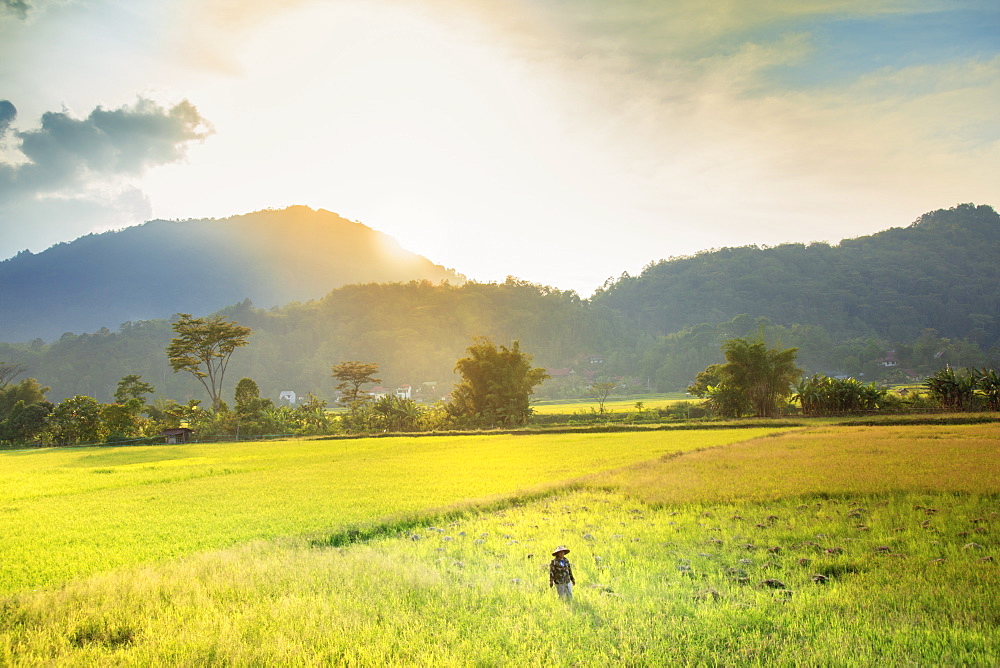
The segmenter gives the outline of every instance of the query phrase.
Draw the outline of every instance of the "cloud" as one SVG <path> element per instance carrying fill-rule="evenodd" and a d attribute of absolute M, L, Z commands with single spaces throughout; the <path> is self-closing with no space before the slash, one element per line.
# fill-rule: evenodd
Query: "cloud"
<path fill-rule="evenodd" d="M 31 5 L 24 0 L 0 0 L 0 10 L 12 14 L 16 17 L 23 20 L 27 17 Z"/>
<path fill-rule="evenodd" d="M 202 140 L 212 133 L 211 127 L 190 102 L 183 101 L 168 109 L 141 98 L 135 105 L 110 110 L 98 107 L 82 120 L 65 111 L 44 113 L 38 129 L 19 131 L 11 128 L 17 110 L 10 101 L 0 101 L 0 137 L 6 136 L 8 144 L 0 159 L 0 256 L 18 250 L 13 244 L 32 237 L 49 244 L 101 228 L 118 227 L 143 221 L 135 217 L 150 214 L 149 202 L 132 182 L 151 168 L 183 159 L 188 143 Z M 68 215 L 73 203 L 80 208 L 81 216 Z M 33 237 L 24 233 L 32 228 Z"/>
<path fill-rule="evenodd" d="M 6 133 L 12 122 L 16 117 L 17 113 L 16 109 L 12 103 L 7 100 L 0 100 L 0 139 L 2 139 Z"/>
<path fill-rule="evenodd" d="M 610 3 L 600 0 L 539 0 L 532 2 L 532 21 L 489 21 L 491 26 L 502 25 L 511 51 L 558 81 L 573 104 L 560 127 L 579 138 L 597 162 L 630 177 L 632 189 L 601 185 L 623 204 L 635 206 L 632 229 L 680 254 L 714 246 L 822 239 L 837 241 L 905 222 L 923 211 L 968 201 L 994 201 L 999 190 L 989 178 L 1000 163 L 1000 138 L 994 118 L 1000 95 L 999 60 L 977 28 L 998 10 L 977 2 L 819 0 L 812 2 L 722 0 L 718 2 L 637 0 Z M 517 13 L 523 0 L 499 6 L 484 0 L 424 0 L 448 10 L 460 4 L 486 12 Z M 857 44 L 840 38 L 863 26 L 868 51 L 858 56 Z M 908 33 L 915 27 L 925 28 L 919 40 Z M 601 246 L 611 255 L 615 240 Z"/>
<path fill-rule="evenodd" d="M 212 131 L 192 104 L 184 101 L 167 110 L 150 101 L 140 99 L 136 106 L 110 110 L 98 107 L 85 119 L 75 119 L 67 112 L 48 112 L 43 115 L 40 129 L 13 132 L 24 160 L 19 164 L 0 164 L 0 190 L 17 194 L 45 195 L 82 187 L 98 180 L 140 175 L 148 168 L 182 159 L 187 142 L 205 139 Z M 0 127 L 8 126 L 16 110 L 8 101 L 5 107 L 0 103 Z M 5 123 L 4 108 L 9 109 Z"/>

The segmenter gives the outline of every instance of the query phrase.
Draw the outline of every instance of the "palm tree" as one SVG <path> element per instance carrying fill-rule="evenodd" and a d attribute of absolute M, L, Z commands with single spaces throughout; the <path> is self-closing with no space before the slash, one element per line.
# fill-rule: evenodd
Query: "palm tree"
<path fill-rule="evenodd" d="M 746 397 L 756 417 L 773 417 L 779 414 L 781 400 L 786 400 L 793 394 L 792 385 L 802 372 L 795 364 L 797 348 L 781 349 L 768 349 L 761 337 L 754 340 L 735 338 L 723 342 L 722 348 L 727 362 L 722 368 L 725 383 L 741 391 Z"/>

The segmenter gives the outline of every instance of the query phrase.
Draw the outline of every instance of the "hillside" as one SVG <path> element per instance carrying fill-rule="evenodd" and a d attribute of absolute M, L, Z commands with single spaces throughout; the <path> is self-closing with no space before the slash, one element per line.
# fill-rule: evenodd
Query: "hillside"
<path fill-rule="evenodd" d="M 244 302 L 220 310 L 224 316 L 253 328 L 249 345 L 234 355 L 226 379 L 226 395 L 243 375 L 257 380 L 265 396 L 276 396 L 280 390 L 309 391 L 332 400 L 333 386 L 329 367 L 343 360 L 370 360 L 380 363 L 380 376 L 388 387 L 438 381 L 442 395 L 450 391 L 455 361 L 462 355 L 472 335 L 487 334 L 503 342 L 518 338 L 542 366 L 562 366 L 599 347 L 601 326 L 589 320 L 587 305 L 573 293 L 542 290 L 528 283 L 441 285 L 415 281 L 403 283 L 351 285 L 337 288 L 321 299 L 274 309 L 261 309 Z M 57 400 L 79 393 L 109 401 L 120 378 L 131 373 L 139 374 L 156 386 L 160 395 L 179 399 L 200 398 L 204 390 L 188 373 L 172 374 L 164 351 L 174 334 L 167 319 L 124 323 L 116 332 L 105 328 L 90 334 L 66 334 L 49 344 L 0 344 L 0 361 L 23 363 L 40 382 L 53 388 L 48 397 Z"/>
<path fill-rule="evenodd" d="M 660 261 L 647 267 L 639 276 L 622 278 L 598 291 L 592 299 L 593 305 L 608 308 L 649 333 L 661 335 L 699 324 L 725 322 L 741 314 L 766 317 L 776 323 L 817 325 L 836 337 L 874 336 L 890 340 L 915 339 L 924 328 L 935 328 L 943 337 L 962 338 L 990 346 L 1000 338 L 1000 216 L 991 206 L 965 204 L 949 209 L 927 213 L 906 228 L 894 228 L 869 236 L 846 240 L 835 246 L 823 243 L 782 245 L 766 249 L 753 246 L 706 251 L 693 256 Z"/>
<path fill-rule="evenodd" d="M 157 220 L 118 231 L 90 235 L 34 254 L 25 252 L 0 263 L 0 341 L 25 341 L 38 337 L 51 341 L 67 331 L 83 332 L 116 327 L 122 322 L 164 318 L 181 311 L 201 316 L 246 299 L 263 308 L 319 298 L 343 284 L 419 280 L 462 282 L 461 276 L 399 246 L 391 237 L 330 212 L 299 206 L 280 210 L 268 210 L 222 219 L 205 219 L 180 222 Z"/>
<path fill-rule="evenodd" d="M 891 381 L 929 374 L 949 363 L 952 367 L 1000 365 L 1000 332 L 998 328 L 998 216 L 990 207 L 963 206 L 927 214 L 912 225 L 830 246 L 822 244 L 720 250 L 654 264 L 639 276 L 607 286 L 591 299 L 514 279 L 498 284 L 415 281 L 342 286 L 313 301 L 259 309 L 241 298 L 219 312 L 254 329 L 249 346 L 234 355 L 224 393 L 245 375 L 256 380 L 265 396 L 276 398 L 282 389 L 334 398 L 330 366 L 346 359 L 378 362 L 385 387 L 411 386 L 427 390 L 420 398 L 434 399 L 450 391 L 454 365 L 474 336 L 487 335 L 502 343 L 517 339 L 538 365 L 559 372 L 539 388 L 538 397 L 579 398 L 594 378 L 625 378 L 631 387 L 665 392 L 683 390 L 706 365 L 722 361 L 721 340 L 763 333 L 769 344 L 799 348 L 798 364 L 804 371 Z M 0 344 L 0 361 L 25 365 L 57 401 L 78 393 L 109 401 L 120 378 L 137 373 L 156 387 L 160 398 L 203 398 L 203 389 L 190 375 L 171 373 L 164 351 L 173 334 L 167 318 L 126 321 L 116 330 L 100 328 L 89 334 L 66 334 L 49 343 Z M 122 270 L 122 283 L 143 285 L 152 296 L 170 286 L 152 271 Z M 173 311 L 197 311 L 198 290 L 191 288 Z M 260 276 L 277 270 L 264 261 L 252 265 Z M 882 364 L 891 350 L 896 365 Z"/>

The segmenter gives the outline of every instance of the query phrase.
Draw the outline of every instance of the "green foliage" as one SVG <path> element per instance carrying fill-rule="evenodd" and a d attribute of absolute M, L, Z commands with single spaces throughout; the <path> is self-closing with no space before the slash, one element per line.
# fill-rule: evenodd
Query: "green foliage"
<path fill-rule="evenodd" d="M 332 403 L 331 360 L 377 360 L 386 386 L 440 387 L 413 397 L 428 403 L 448 393 L 455 360 L 463 356 L 470 334 L 481 333 L 505 341 L 517 339 L 541 368 L 572 368 L 578 373 L 553 379 L 536 388 L 537 397 L 582 399 L 596 377 L 628 377 L 657 392 L 686 388 L 705 367 L 723 361 L 719 348 L 724 340 L 764 333 L 765 339 L 800 349 L 795 362 L 808 373 L 897 382 L 924 377 L 944 367 L 996 367 L 1000 362 L 1000 318 L 996 318 L 995 285 L 1000 226 L 991 208 L 964 206 L 927 215 L 912 226 L 830 246 L 819 244 L 723 250 L 651 265 L 640 276 L 618 280 L 587 301 L 574 293 L 512 279 L 501 283 L 433 284 L 429 282 L 348 285 L 314 301 L 265 310 L 243 300 L 218 314 L 253 328 L 252 345 L 232 359 L 231 374 L 255 378 L 264 397 L 276 398 L 279 391 L 311 392 Z M 48 344 L 43 341 L 0 345 L 0 359 L 30 367 L 35 376 L 54 388 L 51 400 L 81 394 L 110 402 L 119 379 L 128 373 L 154 380 L 160 395 L 182 402 L 205 395 L 199 378 L 191 374 L 169 374 L 161 351 L 171 343 L 172 331 L 167 320 L 124 322 L 116 333 L 103 329 L 90 334 L 66 334 Z M 604 358 L 600 370 L 586 361 L 591 354 Z M 891 351 L 897 364 L 885 365 Z"/>
<path fill-rule="evenodd" d="M 150 384 L 142 381 L 140 375 L 130 374 L 125 376 L 120 380 L 117 388 L 114 394 L 114 398 L 117 403 L 123 404 L 132 399 L 136 399 L 145 404 L 147 394 L 151 394 L 155 392 L 155 388 Z"/>
<path fill-rule="evenodd" d="M 393 394 L 386 394 L 373 401 L 357 404 L 350 414 L 343 417 L 347 431 L 354 433 L 402 432 L 414 432 L 422 430 L 424 409 L 412 399 L 400 397 Z"/>
<path fill-rule="evenodd" d="M 711 394 L 714 388 L 719 386 L 723 382 L 722 364 L 711 364 L 702 371 L 698 373 L 694 382 L 686 388 L 688 393 L 699 398 L 705 398 Z"/>
<path fill-rule="evenodd" d="M 995 369 L 984 367 L 978 369 L 966 368 L 960 373 L 949 366 L 926 378 L 923 385 L 928 389 L 932 398 L 942 409 L 960 411 L 984 408 L 994 411 L 1000 410 L 1000 376 Z"/>
<path fill-rule="evenodd" d="M 235 408 L 235 412 L 242 417 L 248 418 L 252 418 L 273 407 L 273 402 L 269 399 L 265 399 L 261 398 L 259 388 L 256 382 L 250 378 L 242 378 L 237 384 L 234 394 Z"/>
<path fill-rule="evenodd" d="M 799 401 L 804 415 L 826 415 L 877 410 L 885 405 L 888 390 L 874 382 L 865 384 L 853 378 L 837 379 L 821 374 L 816 374 L 809 378 L 803 377 L 795 388 L 794 400 Z"/>
<path fill-rule="evenodd" d="M 140 415 L 143 405 L 141 400 L 137 398 L 130 398 L 123 403 L 103 404 L 100 408 L 100 416 L 102 424 L 102 431 L 108 434 L 108 440 L 119 440 L 133 438 L 141 435 L 145 422 Z"/>
<path fill-rule="evenodd" d="M 314 435 L 330 433 L 336 425 L 327 410 L 327 403 L 314 395 L 308 394 L 305 399 L 299 402 L 292 411 L 293 415 L 292 420 L 295 427 L 294 432 L 298 435 Z"/>
<path fill-rule="evenodd" d="M 207 318 L 195 318 L 189 314 L 179 314 L 179 320 L 173 324 L 173 330 L 178 334 L 166 349 L 170 365 L 174 372 L 183 370 L 195 376 L 209 393 L 214 408 L 218 408 L 221 401 L 220 394 L 225 373 L 231 356 L 236 348 L 246 346 L 248 337 L 252 332 L 251 328 L 228 321 L 225 317 L 218 315 Z"/>
<path fill-rule="evenodd" d="M 234 395 L 235 406 L 234 410 L 236 426 L 235 434 L 244 436 L 266 434 L 291 433 L 292 429 L 289 425 L 291 412 L 275 409 L 272 400 L 261 398 L 258 385 L 253 379 L 243 378 L 237 383 Z"/>
<path fill-rule="evenodd" d="M 64 400 L 55 406 L 48 418 L 48 424 L 52 440 L 56 443 L 63 444 L 96 443 L 102 440 L 104 433 L 104 429 L 101 418 L 101 404 L 92 397 L 78 395 Z"/>
<path fill-rule="evenodd" d="M 224 401 L 220 401 L 219 406 L 215 408 L 199 409 L 189 412 L 188 426 L 194 430 L 199 439 L 210 440 L 225 436 L 232 436 L 236 434 L 239 428 L 239 417 L 234 412 L 230 411 L 228 406 Z"/>
<path fill-rule="evenodd" d="M 991 369 L 983 367 L 975 371 L 977 388 L 981 392 L 987 407 L 991 411 L 1000 411 L 1000 376 L 996 369 Z"/>
<path fill-rule="evenodd" d="M 380 366 L 376 363 L 369 363 L 358 361 L 343 361 L 331 368 L 334 379 L 341 381 L 335 388 L 341 393 L 340 402 L 350 406 L 354 409 L 356 404 L 371 398 L 367 393 L 362 392 L 361 387 L 366 384 L 377 384 L 381 382 L 381 378 L 377 378 L 373 376 L 378 372 Z"/>
<path fill-rule="evenodd" d="M 46 394 L 51 388 L 42 386 L 33 378 L 26 378 L 17 383 L 9 385 L 0 390 L 0 419 L 4 419 L 18 402 L 22 402 L 26 405 L 46 401 Z"/>
<path fill-rule="evenodd" d="M 869 236 L 843 240 L 837 247 L 822 243 L 719 249 L 649 264 L 640 275 L 607 282 L 592 298 L 595 305 L 611 309 L 647 331 L 661 335 L 703 323 L 723 322 L 745 312 L 787 325 L 794 323 L 819 326 L 839 340 L 872 336 L 894 341 L 912 337 L 925 328 L 934 327 L 945 337 L 992 344 L 1000 338 L 1000 318 L 996 317 L 997 258 L 1000 254 L 1000 216 L 988 205 L 963 204 L 925 214 L 907 228 L 894 228 Z"/>
<path fill-rule="evenodd" d="M 200 406 L 201 400 L 192 399 L 186 404 L 181 404 L 175 400 L 170 399 L 166 400 L 159 400 L 153 408 L 152 412 L 164 428 L 177 428 L 192 422 L 196 419 L 196 415 L 200 412 Z"/>
<path fill-rule="evenodd" d="M 48 417 L 55 407 L 52 403 L 43 400 L 27 404 L 22 400 L 18 400 L 7 416 L 0 424 L 0 441 L 16 445 L 20 445 L 40 441 L 48 425 Z"/>
<path fill-rule="evenodd" d="M 959 373 L 949 367 L 939 371 L 924 381 L 924 385 L 929 391 L 932 397 L 946 410 L 967 410 L 972 407 L 976 386 L 976 376 L 968 369 L 963 373 Z"/>
<path fill-rule="evenodd" d="M 752 412 L 753 407 L 746 392 L 742 389 L 722 380 L 718 386 L 708 386 L 706 394 L 706 405 L 711 414 L 725 419 L 739 418 Z"/>
<path fill-rule="evenodd" d="M 532 368 L 532 356 L 521 352 L 518 341 L 514 341 L 510 349 L 502 345 L 498 346 L 485 337 L 478 337 L 467 349 L 468 356 L 456 361 L 455 371 L 463 377 L 453 390 L 448 412 L 462 423 L 483 427 L 507 427 L 525 425 L 531 414 L 530 397 L 534 390 L 548 375 L 543 368 Z"/>
<path fill-rule="evenodd" d="M 724 341 L 722 349 L 728 362 L 714 369 L 706 369 L 701 380 L 706 384 L 710 375 L 719 378 L 718 386 L 708 386 L 708 394 L 710 402 L 722 417 L 738 417 L 750 411 L 756 417 L 775 417 L 779 415 L 783 404 L 792 393 L 791 385 L 801 372 L 795 365 L 797 349 L 768 349 L 762 338 L 753 339 L 735 338 Z"/>

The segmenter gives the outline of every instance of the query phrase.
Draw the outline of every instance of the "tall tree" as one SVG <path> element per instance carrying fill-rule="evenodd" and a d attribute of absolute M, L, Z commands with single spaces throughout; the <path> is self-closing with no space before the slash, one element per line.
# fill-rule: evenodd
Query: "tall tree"
<path fill-rule="evenodd" d="M 267 401 L 261 399 L 258 384 L 252 378 L 243 377 L 237 384 L 234 393 L 235 409 L 238 414 L 245 416 L 252 416 L 258 413 L 266 407 Z"/>
<path fill-rule="evenodd" d="M 724 385 L 739 392 L 746 398 L 756 417 L 773 417 L 779 414 L 781 400 L 787 400 L 793 393 L 792 385 L 800 376 L 802 372 L 795 364 L 797 348 L 780 349 L 768 349 L 762 338 L 751 339 L 735 338 L 724 341 L 722 346 L 727 362 L 720 369 Z"/>
<path fill-rule="evenodd" d="M 362 393 L 361 386 L 368 384 L 379 384 L 382 380 L 373 376 L 378 373 L 379 367 L 378 363 L 372 363 L 357 361 L 343 361 L 332 367 L 332 376 L 341 382 L 335 387 L 341 394 L 340 402 L 345 403 L 353 407 L 359 402 L 369 398 L 367 394 Z"/>
<path fill-rule="evenodd" d="M 178 334 L 167 347 L 167 356 L 174 372 L 186 371 L 197 377 L 211 397 L 213 408 L 217 410 L 221 404 L 221 391 L 226 369 L 232 354 L 236 348 L 246 346 L 252 330 L 218 315 L 208 318 L 194 318 L 189 314 L 179 314 L 180 319 L 173 324 L 173 330 Z"/>
<path fill-rule="evenodd" d="M 450 414 L 461 421 L 484 427 L 524 425 L 532 413 L 529 398 L 535 387 L 549 377 L 543 368 L 532 367 L 532 355 L 520 351 L 519 342 L 515 340 L 510 348 L 498 346 L 486 337 L 479 337 L 467 349 L 468 356 L 457 360 L 455 370 L 463 377 L 452 393 L 452 400 L 448 408 Z"/>
<path fill-rule="evenodd" d="M 267 425 L 264 417 L 266 413 L 274 408 L 273 402 L 269 399 L 261 397 L 258 385 L 252 378 L 244 377 L 237 383 L 234 394 L 235 408 L 235 424 L 237 435 L 247 435 L 263 433 L 267 433 Z"/>
<path fill-rule="evenodd" d="M 123 404 L 133 399 L 139 400 L 141 404 L 146 404 L 146 395 L 155 392 L 155 388 L 150 384 L 142 381 L 140 375 L 130 374 L 123 377 L 119 382 L 116 390 L 114 396 L 116 403 Z"/>

